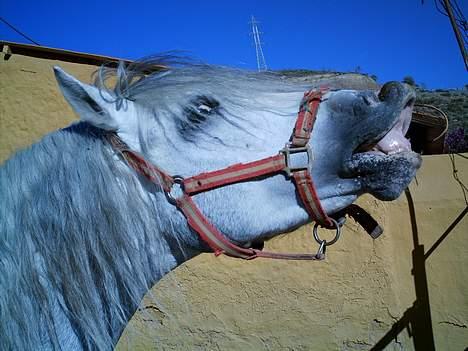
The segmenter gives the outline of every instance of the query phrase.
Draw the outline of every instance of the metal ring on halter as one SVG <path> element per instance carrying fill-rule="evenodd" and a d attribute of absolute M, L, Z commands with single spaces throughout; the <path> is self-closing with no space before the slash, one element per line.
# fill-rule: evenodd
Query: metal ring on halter
<path fill-rule="evenodd" d="M 324 242 L 324 246 L 328 246 L 332 245 L 337 242 L 340 237 L 341 233 L 341 228 L 344 222 L 343 221 L 339 221 L 339 222 L 332 218 L 330 218 L 334 225 L 336 230 L 335 237 L 330 241 L 323 240 L 319 237 L 318 232 L 318 227 L 320 226 L 317 222 L 314 226 L 313 230 L 313 234 L 314 238 L 318 244 L 322 245 Z"/>
<path fill-rule="evenodd" d="M 177 198 L 172 195 L 172 193 L 171 193 L 174 188 L 175 183 L 176 184 L 180 186 L 179 187 L 182 193 L 186 192 L 185 191 L 184 183 L 184 179 L 182 176 L 176 175 L 172 177 L 173 184 L 171 188 L 166 194 L 169 202 L 174 205 L 177 204 Z"/>

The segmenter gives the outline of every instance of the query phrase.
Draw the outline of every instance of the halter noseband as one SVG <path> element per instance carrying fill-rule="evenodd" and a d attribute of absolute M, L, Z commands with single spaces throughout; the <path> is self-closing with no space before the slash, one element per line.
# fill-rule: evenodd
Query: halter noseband
<path fill-rule="evenodd" d="M 253 259 L 259 257 L 302 260 L 315 260 L 324 258 L 325 247 L 335 242 L 339 237 L 342 222 L 338 222 L 326 214 L 317 195 L 310 172 L 312 161 L 312 155 L 309 142 L 319 106 L 326 89 L 308 91 L 304 95 L 293 132 L 289 143 L 274 156 L 247 163 L 236 164 L 223 169 L 203 173 L 187 178 L 169 175 L 159 168 L 148 162 L 136 152 L 129 149 L 127 145 L 114 133 L 108 135 L 108 139 L 115 150 L 119 152 L 131 167 L 150 181 L 162 187 L 170 203 L 177 207 L 184 215 L 189 225 L 214 252 L 216 256 L 224 253 L 230 256 L 245 259 Z M 303 205 L 312 219 L 322 226 L 330 229 L 335 228 L 337 232 L 334 240 L 328 243 L 317 236 L 317 223 L 314 229 L 314 237 L 320 245 L 319 251 L 315 254 L 296 254 L 268 252 L 253 248 L 245 248 L 232 243 L 203 215 L 190 196 L 223 186 L 249 180 L 254 180 L 261 176 L 272 176 L 282 172 L 293 180 Z M 290 154 L 305 153 L 309 162 L 300 166 L 292 166 Z M 177 197 L 175 193 L 182 194 Z"/>

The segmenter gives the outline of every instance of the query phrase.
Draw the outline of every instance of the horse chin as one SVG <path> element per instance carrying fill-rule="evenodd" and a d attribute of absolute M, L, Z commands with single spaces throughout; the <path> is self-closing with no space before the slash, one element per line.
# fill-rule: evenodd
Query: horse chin
<path fill-rule="evenodd" d="M 390 154 L 386 154 L 379 152 L 372 152 L 367 152 L 354 154 L 344 165 L 344 172 L 343 176 L 347 178 L 355 178 L 360 182 L 362 191 L 370 193 L 380 200 L 390 201 L 397 199 L 407 187 L 416 174 L 422 163 L 422 159 L 420 155 L 412 151 L 406 151 Z"/>

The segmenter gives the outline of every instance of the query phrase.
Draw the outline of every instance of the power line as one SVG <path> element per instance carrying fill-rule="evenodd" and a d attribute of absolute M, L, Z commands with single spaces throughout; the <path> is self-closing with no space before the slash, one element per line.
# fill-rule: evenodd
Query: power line
<path fill-rule="evenodd" d="M 436 8 L 438 12 L 445 16 L 450 17 L 449 12 L 449 6 L 452 11 L 454 19 L 458 26 L 464 36 L 468 36 L 468 23 L 456 0 L 448 0 L 448 3 L 444 0 L 434 0 Z"/>
<path fill-rule="evenodd" d="M 0 21 L 1 21 L 14 31 L 20 35 L 24 38 L 36 45 L 40 46 L 40 44 L 32 39 L 28 36 L 14 27 L 14 26 L 9 23 L 4 19 L 1 17 L 0 16 Z"/>
<path fill-rule="evenodd" d="M 434 0 L 435 6 L 438 12 L 449 18 L 453 28 L 455 36 L 456 37 L 465 66 L 468 71 L 468 56 L 466 48 L 468 44 L 468 23 L 456 0 Z"/>
<path fill-rule="evenodd" d="M 465 39 L 460 32 L 461 29 L 464 33 L 466 36 L 466 31 L 465 27 L 466 25 L 466 21 L 462 13 L 457 19 L 452 10 L 452 5 L 450 0 L 444 0 L 444 7 L 450 19 L 460 50 L 465 66 L 466 70 L 468 70 L 468 56 L 465 45 Z M 462 25 L 456 23 L 458 19 L 459 21 L 461 16 Z"/>

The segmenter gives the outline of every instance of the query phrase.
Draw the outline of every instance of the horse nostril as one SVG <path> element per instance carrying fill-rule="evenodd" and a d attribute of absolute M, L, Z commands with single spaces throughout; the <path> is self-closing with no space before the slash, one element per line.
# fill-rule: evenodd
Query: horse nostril
<path fill-rule="evenodd" d="M 404 107 L 405 108 L 409 107 L 413 107 L 413 106 L 415 102 L 415 98 L 410 98 L 406 103 Z"/>
<path fill-rule="evenodd" d="M 385 84 L 384 84 L 381 89 L 378 95 L 380 101 L 384 101 L 393 98 L 397 97 L 401 94 L 399 94 L 402 87 L 402 85 L 398 82 L 389 82 Z"/>

